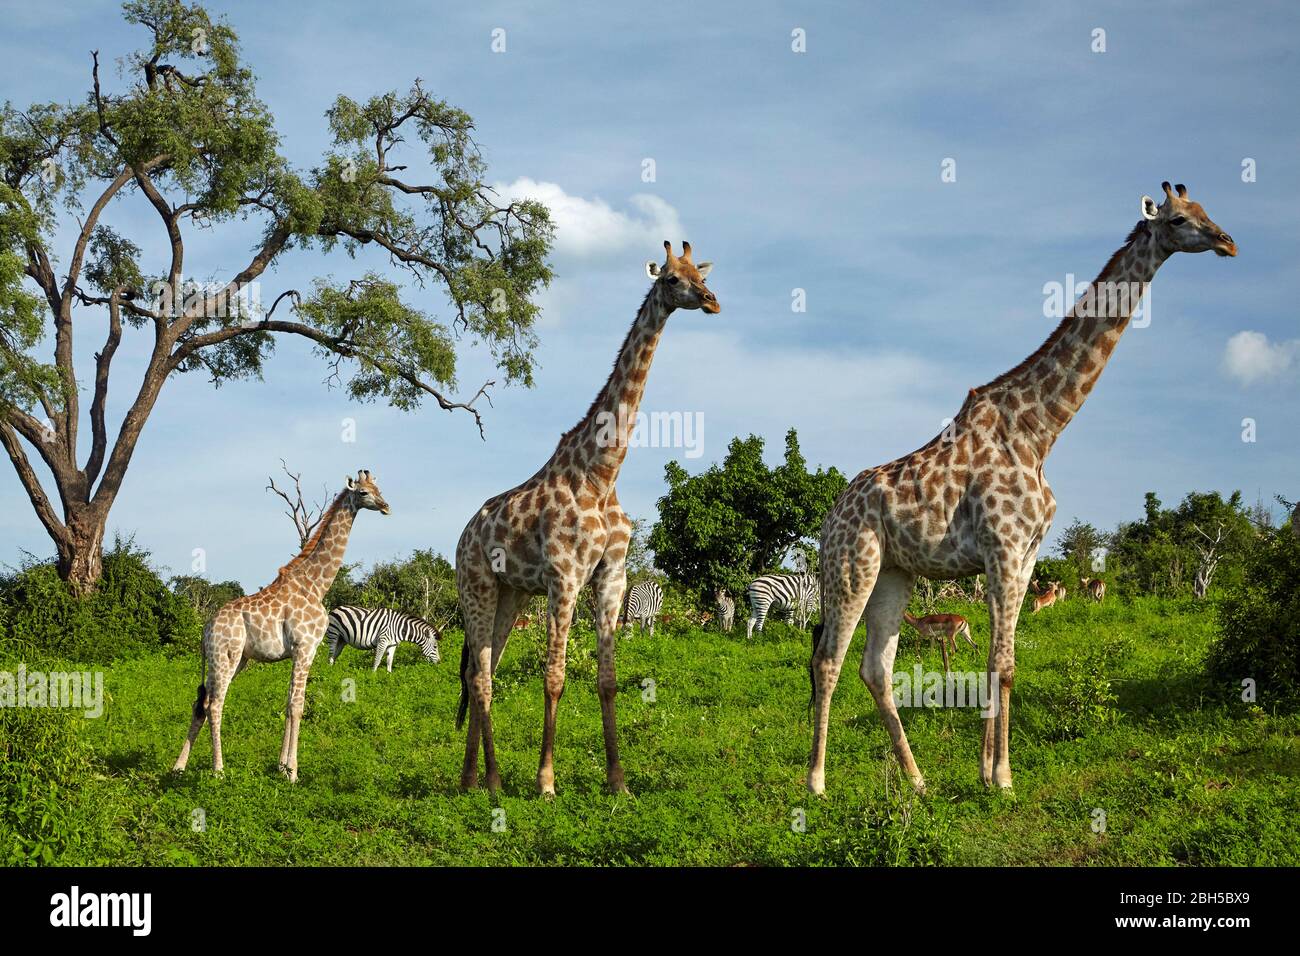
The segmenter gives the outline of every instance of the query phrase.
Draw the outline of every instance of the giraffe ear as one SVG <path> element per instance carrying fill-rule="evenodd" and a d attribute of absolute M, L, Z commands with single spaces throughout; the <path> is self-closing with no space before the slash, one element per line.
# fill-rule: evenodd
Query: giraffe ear
<path fill-rule="evenodd" d="M 1149 196 L 1144 195 L 1141 199 L 1142 214 L 1146 220 L 1153 220 L 1157 218 L 1158 212 L 1158 207 L 1154 200 Z"/>
<path fill-rule="evenodd" d="M 656 261 L 651 260 L 646 262 L 646 271 L 649 278 L 656 279 L 661 273 L 661 267 Z"/>
<path fill-rule="evenodd" d="M 355 487 L 355 483 L 354 479 L 349 475 L 346 480 L 346 486 L 349 490 L 353 490 Z"/>
<path fill-rule="evenodd" d="M 707 277 L 711 271 L 713 263 L 707 261 L 699 264 L 696 267 L 699 274 L 702 279 Z"/>

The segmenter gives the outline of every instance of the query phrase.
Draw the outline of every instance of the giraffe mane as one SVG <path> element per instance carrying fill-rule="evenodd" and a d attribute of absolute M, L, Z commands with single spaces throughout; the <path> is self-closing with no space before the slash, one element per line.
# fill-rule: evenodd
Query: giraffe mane
<path fill-rule="evenodd" d="M 313 533 L 298 555 L 285 565 L 280 568 L 277 575 L 277 580 L 282 579 L 288 575 L 314 551 L 327 527 L 331 524 L 339 509 L 345 497 L 350 492 L 346 489 L 339 493 L 323 514 Z"/>
<path fill-rule="evenodd" d="M 1064 336 L 1075 319 L 1073 304 L 1069 312 L 1037 349 L 1018 364 L 984 385 L 972 389 L 958 414 L 964 413 L 973 401 L 1005 384 L 1043 356 Z M 1144 219 L 1135 225 L 1126 238 L 1124 244 L 1114 252 L 1091 285 L 1096 285 L 1106 280 L 1116 269 L 1123 257 L 1136 242 L 1151 236 L 1149 224 Z"/>
<path fill-rule="evenodd" d="M 570 429 L 561 436 L 561 441 L 570 437 L 585 425 L 597 411 L 618 369 L 618 364 L 636 329 L 637 322 L 644 311 L 655 289 L 656 285 L 652 284 L 638 309 L 633 323 L 629 328 L 617 353 L 609 374 L 604 384 L 597 394 L 584 416 Z"/>

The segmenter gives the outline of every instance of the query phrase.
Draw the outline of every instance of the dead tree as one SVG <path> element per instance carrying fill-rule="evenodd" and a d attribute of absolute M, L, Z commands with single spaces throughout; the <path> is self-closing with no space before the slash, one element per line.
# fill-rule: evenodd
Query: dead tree
<path fill-rule="evenodd" d="M 1209 589 L 1213 576 L 1222 557 L 1221 548 L 1226 526 L 1221 522 L 1216 526 L 1214 538 L 1194 524 L 1193 529 L 1207 542 L 1192 541 L 1200 557 L 1199 566 L 1194 576 L 1193 591 L 1196 599 L 1203 599 Z"/>
<path fill-rule="evenodd" d="M 301 473 L 295 474 L 289 470 L 285 461 L 281 459 L 282 468 L 293 483 L 292 495 L 287 491 L 276 486 L 273 478 L 269 478 L 269 483 L 266 489 L 280 497 L 288 506 L 286 514 L 293 522 L 298 535 L 300 548 L 304 548 L 321 521 L 327 504 L 323 500 L 313 505 L 305 501 L 301 486 Z"/>

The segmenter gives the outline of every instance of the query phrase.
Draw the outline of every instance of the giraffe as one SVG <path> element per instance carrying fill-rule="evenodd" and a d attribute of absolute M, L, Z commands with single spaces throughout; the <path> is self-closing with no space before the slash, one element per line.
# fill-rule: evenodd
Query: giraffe
<path fill-rule="evenodd" d="M 1174 190 L 1165 182 L 1163 204 L 1141 197 L 1142 218 L 1066 317 L 1035 352 L 1017 366 L 969 394 L 951 426 L 923 447 L 895 461 L 859 473 L 833 505 L 824 520 L 821 537 L 822 626 L 814 632 L 810 671 L 816 708 L 807 785 L 815 795 L 825 791 L 825 753 L 831 698 L 857 621 L 866 611 L 867 645 L 860 671 L 888 731 L 899 763 L 920 793 L 926 785 L 911 752 L 890 690 L 900 620 L 917 575 L 940 580 L 985 573 L 991 633 L 987 670 L 991 706 L 985 716 L 980 775 L 985 786 L 1011 787 L 1009 752 L 1010 696 L 1015 675 L 1014 631 L 1039 548 L 1055 514 L 1055 500 L 1042 474 L 1043 462 L 1060 434 L 1088 397 L 1155 271 L 1172 253 L 1214 251 L 1220 256 L 1236 256 L 1236 244 L 1179 185 Z"/>
<path fill-rule="evenodd" d="M 632 526 L 618 503 L 615 488 L 654 353 L 670 314 L 678 308 L 718 314 L 720 305 L 704 283 L 712 264 L 693 262 L 689 242 L 679 258 L 665 240 L 666 263 L 647 262 L 647 274 L 654 280 L 620 349 L 612 371 L 583 420 L 561 437 L 553 456 L 526 482 L 487 501 L 466 525 L 456 549 L 456 580 L 466 632 L 461 664 L 462 692 L 455 725 L 460 728 L 468 709 L 470 719 L 460 786 L 469 790 L 478 784 L 478 750 L 481 739 L 487 787 L 493 792 L 500 788 L 491 721 L 492 678 L 517 615 L 531 595 L 544 594 L 548 597 L 543 736 L 536 784 L 542 796 L 554 796 L 553 749 L 557 706 L 564 688 L 567 636 L 580 589 L 590 581 L 596 613 L 598 673 L 608 788 L 613 793 L 628 792 L 617 753 L 615 707 L 615 630 L 626 586 L 625 559 Z"/>
<path fill-rule="evenodd" d="M 182 772 L 205 719 L 211 719 L 214 773 L 223 771 L 220 729 L 224 700 L 231 681 L 250 661 L 271 662 L 293 658 L 280 767 L 291 782 L 296 782 L 298 739 L 308 674 L 317 649 L 328 628 L 328 615 L 321 601 L 341 566 L 355 514 L 364 508 L 388 515 L 390 510 L 369 470 L 360 470 L 357 479 L 347 478 L 347 485 L 327 509 L 316 530 L 299 555 L 281 568 L 275 580 L 257 593 L 235 599 L 222 607 L 207 625 L 203 639 L 205 680 L 199 686 L 188 735 L 172 770 Z"/>

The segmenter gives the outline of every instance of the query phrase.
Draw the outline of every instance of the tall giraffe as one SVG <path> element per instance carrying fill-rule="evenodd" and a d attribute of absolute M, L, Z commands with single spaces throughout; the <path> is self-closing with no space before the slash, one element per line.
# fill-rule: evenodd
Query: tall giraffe
<path fill-rule="evenodd" d="M 984 572 L 992 636 L 987 671 L 995 712 L 985 716 L 980 775 L 985 785 L 1012 786 L 1009 752 L 1010 696 L 1015 674 L 1014 635 L 1020 609 L 1037 554 L 1055 513 L 1055 501 L 1041 470 L 1057 438 L 1091 392 L 1148 283 L 1162 263 L 1175 252 L 1215 251 L 1219 256 L 1236 256 L 1236 245 L 1178 185 L 1174 191 L 1166 181 L 1164 203 L 1141 197 L 1142 218 L 1066 317 L 1037 350 L 1019 365 L 968 395 L 952 426 L 916 452 L 858 475 L 831 508 L 822 526 L 821 545 L 823 627 L 814 631 L 810 671 L 816 708 L 807 784 L 812 793 L 824 793 L 826 743 L 831 699 L 855 626 L 865 608 L 868 644 L 860 669 L 890 735 L 897 758 L 919 792 L 925 783 L 914 761 L 892 696 L 891 679 L 900 623 L 917 575 L 945 580 Z"/>
<path fill-rule="evenodd" d="M 363 508 L 389 514 L 390 509 L 369 471 L 362 470 L 355 481 L 349 476 L 346 487 L 326 510 L 315 532 L 298 556 L 281 568 L 274 582 L 254 594 L 238 598 L 223 606 L 204 629 L 203 648 L 205 663 L 205 681 L 199 686 L 188 735 L 172 770 L 182 772 L 205 719 L 210 719 L 215 773 L 223 770 L 220 730 L 224 699 L 231 681 L 251 661 L 270 662 L 293 658 L 280 765 L 291 782 L 296 781 L 298 739 L 308 674 L 318 647 L 327 630 L 328 615 L 321 601 L 341 566 L 355 515 Z"/>
<path fill-rule="evenodd" d="M 716 298 L 704 285 L 711 263 L 693 264 L 689 242 L 677 258 L 666 240 L 664 266 L 649 261 L 646 272 L 654 280 L 624 341 L 610 375 L 585 417 L 560 439 L 555 452 L 536 474 L 515 488 L 488 500 L 467 524 L 457 546 L 456 579 L 466 633 L 461 665 L 462 693 L 456 721 L 460 728 L 468 708 L 469 724 L 461 784 L 465 790 L 477 785 L 479 743 L 481 738 L 488 788 L 500 788 L 491 723 L 492 677 L 517 616 L 532 594 L 548 595 L 543 734 L 537 784 L 542 795 L 554 795 L 553 749 L 557 706 L 564 687 L 567 637 L 578 593 L 590 580 L 593 590 L 598 638 L 598 690 L 601 703 L 609 791 L 628 792 L 616 750 L 614 632 L 626 584 L 625 559 L 632 526 L 618 503 L 614 484 L 623 462 L 653 356 L 669 315 L 676 309 L 699 309 L 711 315 L 721 311 Z"/>

